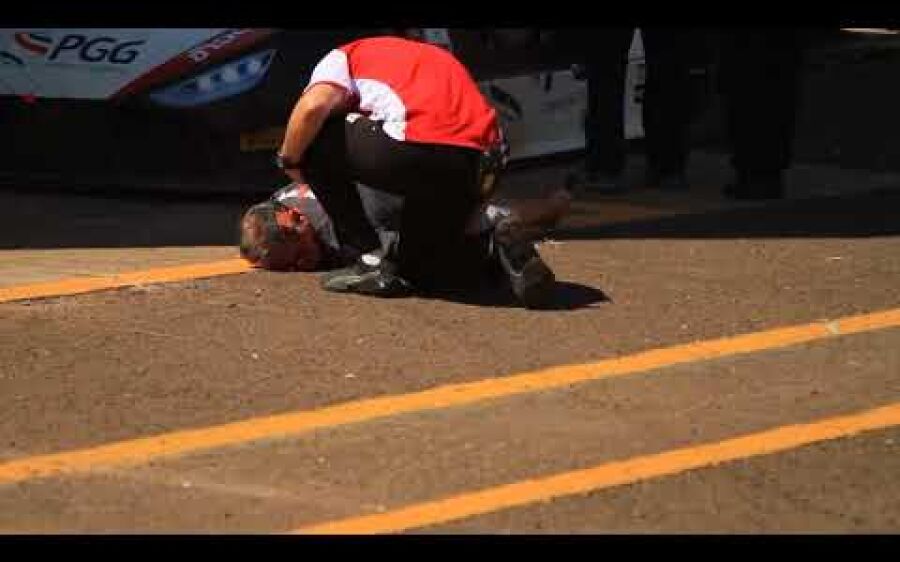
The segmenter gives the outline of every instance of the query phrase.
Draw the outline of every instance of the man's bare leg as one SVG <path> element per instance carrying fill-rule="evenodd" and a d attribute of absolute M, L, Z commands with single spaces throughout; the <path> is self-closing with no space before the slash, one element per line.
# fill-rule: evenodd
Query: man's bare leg
<path fill-rule="evenodd" d="M 467 228 L 467 233 L 476 234 L 494 226 L 499 219 L 504 218 L 514 222 L 522 238 L 538 239 L 544 236 L 546 232 L 554 228 L 569 211 L 572 199 L 572 195 L 568 190 L 560 188 L 550 193 L 547 197 L 534 199 L 524 199 L 505 202 L 495 202 L 486 204 L 479 214 L 472 217 Z"/>
<path fill-rule="evenodd" d="M 521 200 L 504 205 L 494 204 L 487 206 L 482 214 L 483 220 L 489 223 L 492 233 L 493 249 L 516 297 L 528 308 L 545 308 L 551 305 L 555 289 L 555 275 L 542 259 L 536 247 L 536 241 L 544 237 L 549 230 L 556 226 L 570 208 L 571 196 L 567 190 L 560 189 L 541 199 Z"/>

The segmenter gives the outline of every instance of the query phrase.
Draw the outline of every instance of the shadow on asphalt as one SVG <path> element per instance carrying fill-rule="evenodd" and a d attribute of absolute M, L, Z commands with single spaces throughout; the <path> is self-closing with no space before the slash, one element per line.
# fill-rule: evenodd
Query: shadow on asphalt
<path fill-rule="evenodd" d="M 103 248 L 204 246 L 237 245 L 237 221 L 248 205 L 259 200 L 259 196 L 193 201 L 174 198 L 113 198 L 37 195 L 23 197 L 0 191 L 0 202 L 6 211 L 0 225 L 0 249 Z M 560 229 L 552 234 L 556 239 L 674 238 L 695 239 L 888 236 L 900 234 L 900 191 L 882 191 L 814 199 L 777 201 L 750 207 L 703 212 L 613 224 Z"/>
<path fill-rule="evenodd" d="M 900 192 L 887 190 L 852 195 L 800 200 L 770 201 L 764 205 L 673 216 L 600 226 L 589 226 L 569 229 L 563 228 L 554 232 L 553 238 L 561 240 L 596 239 L 693 239 L 838 237 L 845 238 L 900 235 Z"/>
<path fill-rule="evenodd" d="M 266 198 L 258 193 L 238 196 L 201 194 L 190 196 L 167 193 L 147 193 L 103 196 L 96 194 L 25 193 L 20 191 L 1 190 L 0 205 L 6 211 L 0 225 L 0 249 L 124 248 L 212 246 L 237 245 L 238 237 L 237 224 L 244 211 L 251 205 Z"/>
<path fill-rule="evenodd" d="M 582 309 L 613 301 L 603 290 L 578 283 L 557 280 L 555 292 L 548 305 L 542 307 L 540 311 L 561 311 Z M 467 292 L 461 291 L 448 291 L 428 294 L 424 298 L 441 300 L 474 306 L 504 308 L 522 308 L 522 305 L 508 289 L 496 287 L 485 286 L 476 290 Z"/>

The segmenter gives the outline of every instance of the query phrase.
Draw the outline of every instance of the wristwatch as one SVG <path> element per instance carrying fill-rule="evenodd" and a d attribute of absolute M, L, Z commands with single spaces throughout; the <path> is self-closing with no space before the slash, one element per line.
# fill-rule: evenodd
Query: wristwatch
<path fill-rule="evenodd" d="M 286 170 L 295 170 L 301 168 L 302 159 L 298 159 L 294 161 L 292 161 L 282 154 L 283 153 L 277 152 L 274 159 L 276 165 L 279 169 Z"/>

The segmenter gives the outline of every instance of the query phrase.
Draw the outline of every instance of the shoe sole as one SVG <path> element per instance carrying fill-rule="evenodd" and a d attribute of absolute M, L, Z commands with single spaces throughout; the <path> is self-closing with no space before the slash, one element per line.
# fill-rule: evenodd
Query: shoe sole
<path fill-rule="evenodd" d="M 551 303 L 555 287 L 555 275 L 537 254 L 531 258 L 522 269 L 521 273 L 517 274 L 509 273 L 511 280 L 511 287 L 515 295 L 526 308 L 534 309 L 545 308 Z"/>
<path fill-rule="evenodd" d="M 527 260 L 521 270 L 517 273 L 507 257 L 504 243 L 500 242 L 498 254 L 501 267 L 509 280 L 512 291 L 516 297 L 525 307 L 534 309 L 547 307 L 552 300 L 555 287 L 555 276 L 552 271 L 543 261 L 536 249 L 531 250 L 532 254 Z M 522 237 L 526 229 L 518 216 L 514 214 L 511 219 L 498 225 L 495 234 L 498 238 L 507 240 L 506 244 L 533 244 Z M 518 238 L 519 242 L 511 242 Z"/>
<path fill-rule="evenodd" d="M 322 283 L 322 287 L 326 290 L 334 292 L 351 292 L 353 286 L 362 281 L 362 278 L 357 276 L 352 278 L 348 276 L 343 276 L 339 277 L 325 278 Z"/>
<path fill-rule="evenodd" d="M 366 281 L 372 281 L 365 276 L 343 276 L 339 277 L 327 279 L 322 283 L 322 287 L 328 291 L 340 293 L 352 293 L 385 298 L 396 298 L 409 296 L 412 292 L 409 286 L 400 284 L 396 280 L 391 284 L 376 281 L 374 286 L 370 287 L 366 286 Z"/>

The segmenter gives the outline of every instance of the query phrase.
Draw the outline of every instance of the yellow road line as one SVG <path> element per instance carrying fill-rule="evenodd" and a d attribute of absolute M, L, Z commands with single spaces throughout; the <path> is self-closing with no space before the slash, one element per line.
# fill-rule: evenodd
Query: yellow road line
<path fill-rule="evenodd" d="M 298 529 L 294 533 L 319 534 L 363 534 L 395 532 L 448 522 L 561 497 L 585 493 L 679 473 L 735 460 L 774 453 L 818 442 L 845 437 L 862 432 L 900 425 L 900 402 L 852 415 L 831 418 L 805 424 L 786 426 L 716 442 L 602 464 L 594 467 L 557 474 L 549 477 L 527 480 L 405 507 L 396 510 L 322 523 Z"/>
<path fill-rule="evenodd" d="M 35 284 L 0 287 L 0 303 L 9 301 L 70 295 L 134 285 L 181 281 L 199 278 L 246 272 L 253 268 L 244 260 L 237 258 L 213 262 L 152 269 L 104 276 L 73 278 Z"/>
<path fill-rule="evenodd" d="M 590 363 L 553 367 L 536 371 L 467 383 L 446 385 L 418 392 L 353 401 L 317 409 L 256 418 L 210 427 L 179 431 L 107 444 L 85 449 L 28 457 L 0 463 L 0 484 L 65 473 L 84 472 L 94 468 L 136 465 L 157 459 L 266 439 L 284 438 L 320 429 L 367 421 L 397 415 L 462 406 L 486 400 L 558 388 L 578 383 L 622 376 L 670 366 L 785 347 L 847 334 L 885 329 L 900 326 L 900 308 L 827 321 L 774 329 L 731 337 L 678 345 Z"/>

